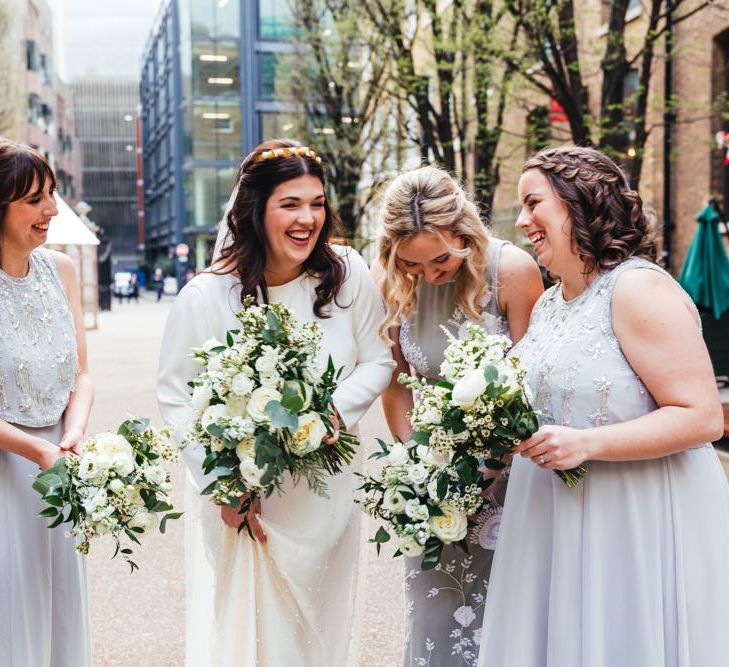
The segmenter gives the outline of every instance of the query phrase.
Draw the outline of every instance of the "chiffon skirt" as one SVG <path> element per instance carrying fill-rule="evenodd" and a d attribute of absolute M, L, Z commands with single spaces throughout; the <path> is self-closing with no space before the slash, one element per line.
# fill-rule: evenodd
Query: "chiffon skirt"
<path fill-rule="evenodd" d="M 717 667 L 729 664 L 729 487 L 716 453 L 710 445 L 654 460 L 627 462 L 589 462 L 589 473 L 577 489 L 568 490 L 555 475 L 518 456 L 514 460 L 488 593 L 479 658 L 479 667 Z"/>
<path fill-rule="evenodd" d="M 65 526 L 48 530 L 48 520 L 36 516 L 43 507 L 39 494 L 32 489 L 32 482 L 39 470 L 35 464 L 20 456 L 0 451 L 0 666 L 5 667 L 83 667 L 91 664 L 85 561 L 75 550 L 75 542 L 65 536 Z M 43 428 L 18 427 L 27 432 L 55 443 L 61 441 L 61 423 Z"/>

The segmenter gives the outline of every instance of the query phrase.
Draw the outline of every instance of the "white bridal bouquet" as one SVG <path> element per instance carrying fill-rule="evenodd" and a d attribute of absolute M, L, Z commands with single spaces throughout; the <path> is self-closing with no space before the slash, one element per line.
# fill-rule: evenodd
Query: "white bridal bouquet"
<path fill-rule="evenodd" d="M 428 569 L 437 566 L 444 544 L 456 543 L 466 549 L 466 538 L 469 522 L 482 506 L 493 478 L 484 476 L 487 469 L 500 470 L 506 467 L 503 459 L 517 445 L 538 430 L 537 415 L 531 406 L 524 380 L 525 372 L 517 358 L 505 356 L 512 342 L 504 336 L 486 334 L 482 327 L 468 322 L 462 338 L 457 339 L 444 328 L 449 341 L 440 370 L 445 380 L 432 385 L 402 373 L 398 381 L 417 392 L 417 402 L 409 418 L 414 431 L 409 441 L 389 446 L 380 441 L 381 451 L 372 456 L 384 460 L 384 466 L 377 477 L 366 477 L 362 489 L 368 494 L 363 501 L 366 511 L 387 523 L 398 539 L 398 555 L 423 556 L 422 567 Z M 556 472 L 569 487 L 574 487 L 586 472 L 582 465 L 579 469 Z M 391 538 L 388 530 L 381 525 L 373 540 L 379 546 Z"/>
<path fill-rule="evenodd" d="M 335 370 L 331 357 L 324 367 L 320 360 L 319 350 L 322 333 L 317 323 L 299 323 L 283 304 L 257 305 L 252 297 L 245 297 L 242 310 L 237 315 L 241 329 L 227 331 L 225 343 L 212 339 L 192 351 L 192 356 L 205 368 L 191 383 L 193 418 L 183 438 L 185 446 L 204 446 L 203 471 L 216 477 L 201 493 L 211 495 L 214 503 L 238 506 L 244 514 L 256 498 L 280 489 L 286 472 L 290 473 L 295 484 L 304 478 L 315 493 L 326 497 L 326 475 L 335 474 L 351 461 L 358 439 L 338 429 L 339 420 L 331 402 L 341 370 Z"/>
<path fill-rule="evenodd" d="M 80 456 L 68 455 L 60 459 L 50 468 L 38 474 L 32 486 L 48 506 L 38 516 L 54 519 L 48 527 L 53 528 L 63 523 L 71 523 L 70 535 L 79 539 L 76 549 L 82 554 L 88 554 L 91 539 L 104 535 L 111 535 L 117 545 L 113 557 L 120 553 L 133 571 L 139 567 L 129 558 L 133 551 L 121 541 L 124 535 L 134 543 L 140 544 L 138 537 L 159 524 L 160 532 L 164 533 L 167 520 L 180 518 L 181 513 L 174 512 L 168 498 L 172 488 L 169 467 L 179 460 L 179 452 L 168 429 L 155 430 L 146 419 L 129 419 L 120 426 L 117 433 L 105 432 L 86 440 L 81 447 Z"/>

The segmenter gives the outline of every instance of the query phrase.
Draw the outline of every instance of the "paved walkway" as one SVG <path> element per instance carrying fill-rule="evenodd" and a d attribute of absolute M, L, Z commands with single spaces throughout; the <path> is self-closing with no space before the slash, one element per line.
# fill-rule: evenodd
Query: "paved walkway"
<path fill-rule="evenodd" d="M 184 664 L 184 593 L 183 522 L 170 522 L 166 535 L 151 534 L 134 555 L 141 570 L 131 575 L 122 560 L 108 560 L 112 552 L 111 542 L 95 542 L 89 561 L 90 596 L 95 665 L 107 667 L 176 667 Z M 159 304 L 143 299 L 138 303 L 113 304 L 113 311 L 99 316 L 99 329 L 88 333 L 90 364 L 96 387 L 96 400 L 89 429 L 90 433 L 116 427 L 129 415 L 150 417 L 157 424 L 161 423 L 154 392 L 159 346 L 170 302 L 167 298 Z M 368 520 L 362 542 L 360 587 L 363 595 L 359 665 L 371 667 L 393 667 L 401 663 L 403 622 L 402 561 L 384 553 L 378 558 L 366 538 L 375 531 Z M 360 425 L 369 449 L 373 446 L 375 435 L 385 437 L 384 418 L 378 401 Z M 182 472 L 179 468 L 175 481 L 175 504 L 182 508 Z"/>

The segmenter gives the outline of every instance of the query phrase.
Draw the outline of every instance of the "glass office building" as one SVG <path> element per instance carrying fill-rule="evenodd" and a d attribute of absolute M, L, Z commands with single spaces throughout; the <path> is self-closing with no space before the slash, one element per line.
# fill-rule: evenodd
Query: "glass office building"
<path fill-rule="evenodd" d="M 176 245 L 184 242 L 190 249 L 190 266 L 200 269 L 209 263 L 218 223 L 230 194 L 241 158 L 263 139 L 284 135 L 289 127 L 291 108 L 276 98 L 275 72 L 277 59 L 292 51 L 290 14 L 285 0 L 171 0 L 164 5 L 144 52 L 141 75 L 141 105 L 144 176 L 145 250 L 150 264 L 166 264 L 173 258 Z"/>

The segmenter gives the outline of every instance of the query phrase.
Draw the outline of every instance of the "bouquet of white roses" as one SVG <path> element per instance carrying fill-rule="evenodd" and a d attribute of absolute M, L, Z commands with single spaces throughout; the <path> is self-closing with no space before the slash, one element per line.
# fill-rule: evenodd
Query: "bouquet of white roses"
<path fill-rule="evenodd" d="M 365 508 L 373 515 L 389 523 L 400 540 L 398 554 L 417 555 L 424 553 L 423 568 L 434 567 L 438 562 L 444 544 L 459 543 L 464 549 L 468 522 L 482 506 L 486 490 L 495 478 L 482 475 L 485 469 L 500 470 L 505 467 L 504 458 L 523 440 L 530 437 L 539 428 L 537 415 L 531 406 L 524 378 L 525 372 L 517 358 L 505 356 L 512 342 L 504 336 L 487 334 L 482 327 L 468 322 L 462 338 L 456 338 L 444 328 L 449 341 L 440 370 L 445 380 L 429 385 L 403 373 L 399 381 L 417 392 L 417 401 L 409 419 L 414 430 L 407 444 L 397 443 L 389 448 L 383 442 L 375 457 L 386 459 L 379 477 L 366 479 L 362 489 L 370 495 L 364 500 Z M 569 487 L 574 487 L 586 472 L 583 466 L 573 470 L 556 472 Z M 379 545 L 389 540 L 391 535 L 381 526 L 373 540 Z"/>
<path fill-rule="evenodd" d="M 201 493 L 211 495 L 214 502 L 239 507 L 243 515 L 256 498 L 280 489 L 286 472 L 290 473 L 295 484 L 304 478 L 315 493 L 326 497 L 326 476 L 337 473 L 352 459 L 358 439 L 340 430 L 331 399 L 341 372 L 335 369 L 331 357 L 323 367 L 319 355 L 321 331 L 317 323 L 299 323 L 286 306 L 279 304 L 257 305 L 251 297 L 245 297 L 242 310 L 237 315 L 241 329 L 227 331 L 225 343 L 210 339 L 191 354 L 205 368 L 191 383 L 193 415 L 188 432 L 183 436 L 184 446 L 203 446 L 205 451 L 203 471 L 216 477 Z M 240 525 L 248 527 L 247 520 Z"/>
<path fill-rule="evenodd" d="M 168 498 L 172 488 L 169 467 L 179 460 L 179 452 L 168 429 L 157 430 L 150 427 L 147 419 L 129 419 L 122 424 L 116 433 L 104 432 L 84 441 L 79 456 L 68 455 L 57 460 L 52 467 L 38 474 L 32 486 L 48 506 L 38 516 L 54 519 L 48 527 L 53 528 L 63 523 L 71 523 L 70 535 L 79 539 L 76 549 L 82 554 L 88 554 L 91 539 L 109 534 L 117 544 L 113 557 L 120 553 L 133 571 L 139 567 L 130 559 L 131 548 L 122 545 L 123 535 L 138 545 L 140 536 L 159 524 L 160 532 L 164 533 L 167 520 L 180 518 L 181 513 L 174 512 Z"/>

